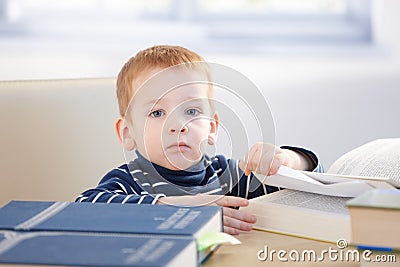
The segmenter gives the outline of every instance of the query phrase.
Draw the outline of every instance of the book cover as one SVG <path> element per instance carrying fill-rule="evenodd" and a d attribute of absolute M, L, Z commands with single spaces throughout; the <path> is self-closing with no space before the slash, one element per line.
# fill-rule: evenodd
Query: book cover
<path fill-rule="evenodd" d="M 197 252 L 196 243 L 194 239 L 190 237 L 166 236 L 154 236 L 123 234 L 99 233 L 59 232 L 54 231 L 50 232 L 24 232 L 0 231 L 0 263 L 7 264 L 67 265 L 86 266 L 197 266 Z"/>
<path fill-rule="evenodd" d="M 400 210 L 400 190 L 394 189 L 375 189 L 377 190 L 372 190 L 365 193 L 347 202 L 347 207 L 357 207 L 385 209 L 391 209 Z"/>
<path fill-rule="evenodd" d="M 187 235 L 195 237 L 197 240 L 203 233 L 210 232 L 219 232 L 223 230 L 222 217 L 222 208 L 215 206 L 187 207 L 183 207 L 164 205 L 131 205 L 121 204 L 57 202 L 23 201 L 12 201 L 0 209 L 0 229 L 7 230 L 32 231 L 63 231 L 86 232 L 159 234 L 178 235 Z"/>

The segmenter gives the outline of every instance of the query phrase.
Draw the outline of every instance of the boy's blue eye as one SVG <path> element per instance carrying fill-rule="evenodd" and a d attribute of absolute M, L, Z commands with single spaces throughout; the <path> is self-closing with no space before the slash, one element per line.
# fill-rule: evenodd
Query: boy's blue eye
<path fill-rule="evenodd" d="M 149 114 L 153 117 L 160 117 L 164 115 L 164 112 L 161 110 L 157 110 L 150 113 L 152 114 Z"/>
<path fill-rule="evenodd" d="M 189 108 L 191 109 L 187 109 L 185 112 L 187 115 L 192 116 L 196 116 L 200 113 L 197 109 L 193 108 Z"/>

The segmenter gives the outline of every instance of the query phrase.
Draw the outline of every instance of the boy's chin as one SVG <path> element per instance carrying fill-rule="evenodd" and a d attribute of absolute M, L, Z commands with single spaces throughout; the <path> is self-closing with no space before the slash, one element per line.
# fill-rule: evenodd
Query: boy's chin
<path fill-rule="evenodd" d="M 202 158 L 202 156 L 199 157 L 199 156 L 191 158 L 186 157 L 183 155 L 172 155 L 174 156 L 169 156 L 167 159 L 168 163 L 168 167 L 166 168 L 173 170 L 185 170 L 190 168 L 197 164 Z"/>

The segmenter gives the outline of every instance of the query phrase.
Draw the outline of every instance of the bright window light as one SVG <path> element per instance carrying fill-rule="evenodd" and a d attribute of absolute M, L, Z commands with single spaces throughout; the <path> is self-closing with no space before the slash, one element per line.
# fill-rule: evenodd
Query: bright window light
<path fill-rule="evenodd" d="M 0 4 L 0 39 L 14 37 L 52 38 L 61 42 L 92 43 L 105 46 L 113 42 L 127 45 L 145 43 L 178 43 L 200 50 L 221 51 L 222 47 L 229 47 L 233 51 L 244 51 L 273 46 L 283 46 L 347 45 L 368 44 L 372 43 L 371 22 L 371 0 L 204 0 L 117 0 L 79 0 L 57 1 L 56 5 L 53 0 L 2 0 Z"/>

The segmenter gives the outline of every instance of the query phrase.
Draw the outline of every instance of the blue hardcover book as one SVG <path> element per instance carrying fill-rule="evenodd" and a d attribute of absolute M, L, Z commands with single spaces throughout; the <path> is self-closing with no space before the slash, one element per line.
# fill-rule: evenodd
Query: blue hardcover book
<path fill-rule="evenodd" d="M 124 234 L 98 233 L 60 232 L 53 231 L 51 232 L 22 232 L 0 231 L 0 263 L 7 264 L 65 265 L 86 266 L 187 266 L 197 266 L 196 247 L 196 243 L 194 239 L 190 237 L 166 236 L 167 235 L 155 236 Z"/>
<path fill-rule="evenodd" d="M 174 235 L 181 235 L 192 236 L 197 239 L 206 232 L 221 232 L 223 228 L 222 219 L 222 208 L 216 206 L 184 207 L 164 205 L 149 205 L 90 203 L 60 202 L 20 201 L 12 201 L 0 209 L 0 229 L 6 230 L 29 231 L 62 231 L 85 232 L 157 234 Z"/>

